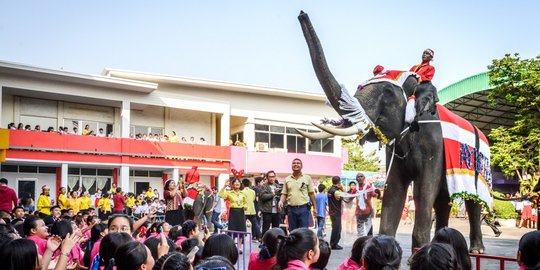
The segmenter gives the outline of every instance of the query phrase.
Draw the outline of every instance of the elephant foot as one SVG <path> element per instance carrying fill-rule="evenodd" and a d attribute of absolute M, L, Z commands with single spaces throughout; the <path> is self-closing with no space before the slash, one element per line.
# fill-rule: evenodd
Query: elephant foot
<path fill-rule="evenodd" d="M 469 249 L 469 253 L 476 254 L 484 254 L 485 252 L 485 248 L 483 247 L 472 247 Z"/>

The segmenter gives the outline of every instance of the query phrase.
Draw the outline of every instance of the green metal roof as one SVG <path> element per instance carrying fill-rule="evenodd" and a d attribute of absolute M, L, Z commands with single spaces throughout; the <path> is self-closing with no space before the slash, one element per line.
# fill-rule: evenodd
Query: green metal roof
<path fill-rule="evenodd" d="M 489 84 L 489 80 L 488 73 L 484 72 L 476 75 L 471 76 L 448 86 L 438 91 L 439 103 L 443 105 L 450 102 L 467 95 L 491 89 L 491 87 Z"/>

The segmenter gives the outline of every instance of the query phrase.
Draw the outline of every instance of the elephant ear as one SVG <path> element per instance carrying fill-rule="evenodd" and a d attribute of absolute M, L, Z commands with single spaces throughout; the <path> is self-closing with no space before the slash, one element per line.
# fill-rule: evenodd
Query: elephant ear
<path fill-rule="evenodd" d="M 421 116 L 425 113 L 428 112 L 432 114 L 436 114 L 436 103 L 439 101 L 436 87 L 430 82 L 419 83 L 415 90 L 416 100 L 416 110 L 417 116 Z"/>

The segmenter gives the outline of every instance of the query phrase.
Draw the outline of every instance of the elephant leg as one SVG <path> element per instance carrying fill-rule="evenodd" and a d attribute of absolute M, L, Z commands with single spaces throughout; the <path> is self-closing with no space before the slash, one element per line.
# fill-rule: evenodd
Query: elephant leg
<path fill-rule="evenodd" d="M 423 175 L 414 184 L 414 197 L 416 209 L 415 210 L 415 223 L 412 236 L 412 248 L 416 248 L 430 242 L 430 233 L 432 225 L 432 211 L 435 204 L 435 201 L 440 192 L 441 184 L 439 173 L 434 173 L 436 172 L 441 172 L 435 168 L 435 171 L 425 170 Z M 432 166 L 436 168 L 436 165 Z"/>
<path fill-rule="evenodd" d="M 379 233 L 395 237 L 405 202 L 408 187 L 411 181 L 403 179 L 406 177 L 400 172 L 399 166 L 395 166 L 390 172 L 390 174 L 387 179 L 387 182 L 385 187 L 384 196 L 382 201 L 381 218 Z"/>
<path fill-rule="evenodd" d="M 450 197 L 446 187 L 441 187 L 441 191 L 437 197 L 434 205 L 435 213 L 436 223 L 435 232 L 442 228 L 448 226 L 449 217 L 451 208 L 450 204 Z M 443 181 L 440 182 L 444 185 L 446 183 Z"/>
<path fill-rule="evenodd" d="M 470 232 L 469 239 L 470 237 L 470 247 L 469 249 L 470 253 L 474 253 L 483 254 L 485 250 L 485 248 L 483 244 L 481 226 L 481 213 L 482 207 L 481 205 L 470 200 L 465 200 L 465 204 L 469 218 Z"/>

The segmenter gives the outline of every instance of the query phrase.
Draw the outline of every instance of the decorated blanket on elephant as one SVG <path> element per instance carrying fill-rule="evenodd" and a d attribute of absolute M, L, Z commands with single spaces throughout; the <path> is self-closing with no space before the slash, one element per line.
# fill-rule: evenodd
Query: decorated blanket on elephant
<path fill-rule="evenodd" d="M 382 82 L 389 82 L 403 89 L 403 85 L 407 78 L 412 75 L 418 78 L 420 77 L 415 73 L 409 71 L 389 70 L 384 73 L 379 74 L 366 81 L 365 81 L 358 86 L 358 89 L 362 89 L 366 86 L 370 84 Z"/>
<path fill-rule="evenodd" d="M 437 104 L 437 108 L 440 119 L 444 144 L 446 172 L 446 176 L 449 194 L 453 198 L 460 197 L 473 200 L 489 208 L 493 202 L 490 193 L 492 181 L 490 166 L 490 153 L 488 141 L 483 133 L 466 120 L 450 111 L 441 105 Z"/>

